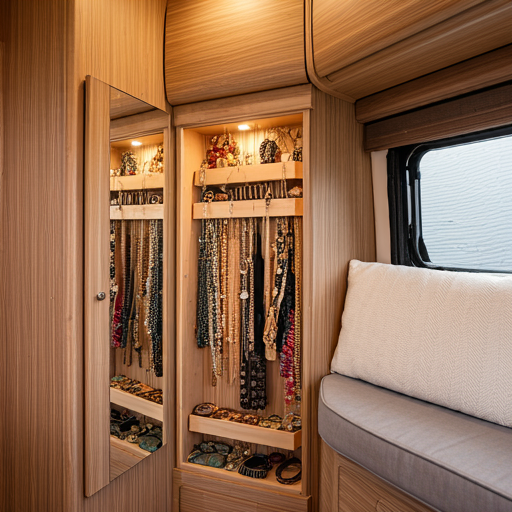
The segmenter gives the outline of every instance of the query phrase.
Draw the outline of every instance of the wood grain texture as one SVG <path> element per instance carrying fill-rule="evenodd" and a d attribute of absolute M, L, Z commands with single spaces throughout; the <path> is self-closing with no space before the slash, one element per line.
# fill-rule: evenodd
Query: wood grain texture
<path fill-rule="evenodd" d="M 167 9 L 165 51 L 165 81 L 168 101 L 175 105 L 307 83 L 304 65 L 303 14 L 302 0 L 261 0 L 257 2 L 241 2 L 197 0 L 193 2 L 181 2 L 177 0 L 169 0 Z"/>
<path fill-rule="evenodd" d="M 110 388 L 110 401 L 115 404 L 124 407 L 128 409 L 161 421 L 164 421 L 163 414 L 163 405 L 141 398 L 137 396 L 115 388 Z"/>
<path fill-rule="evenodd" d="M 335 453 L 338 469 L 338 512 L 369 512 L 373 511 L 382 512 L 398 511 L 403 512 L 434 512 L 431 508 L 406 494 L 360 466 L 354 462 Z"/>
<path fill-rule="evenodd" d="M 64 1 L 32 2 L 1 2 L 1 39 L 5 49 L 1 75 L 3 103 L 0 123 L 3 127 L 2 169 L 0 191 L 0 254 L 1 298 L 0 305 L 2 357 L 1 380 L 3 386 L 2 415 L 9 423 L 1 442 L 0 509 L 12 512 L 43 510 L 51 503 L 55 512 L 68 511 L 72 488 L 62 481 L 65 473 L 73 483 L 73 440 L 67 433 L 76 429 L 76 405 L 72 402 L 77 386 L 70 378 L 81 379 L 81 368 L 68 369 L 73 360 L 73 349 L 67 341 L 81 329 L 80 314 L 75 308 L 78 301 L 68 288 L 68 280 L 81 279 L 82 269 L 69 263 L 69 258 L 81 253 L 81 238 L 62 236 L 73 231 L 77 207 L 62 199 L 76 190 L 76 154 L 66 154 L 66 109 L 70 91 L 65 79 L 67 46 L 69 35 L 67 24 L 68 7 Z"/>
<path fill-rule="evenodd" d="M 112 121 L 110 127 L 110 141 L 117 141 L 129 138 L 133 138 L 140 137 L 155 133 L 162 129 L 161 127 L 167 123 L 168 115 L 165 111 L 159 110 L 153 110 L 151 111 L 142 113 L 137 115 L 129 116 L 125 118 L 119 118 Z"/>
<path fill-rule="evenodd" d="M 265 199 L 259 200 L 249 200 L 233 201 L 233 203 L 227 201 L 221 202 L 213 202 L 205 205 L 205 203 L 195 203 L 193 206 L 193 219 L 214 218 L 234 218 L 265 217 L 267 209 Z M 299 198 L 285 198 L 283 199 L 273 199 L 268 208 L 268 215 L 271 217 L 288 216 L 303 216 L 303 201 Z"/>
<path fill-rule="evenodd" d="M 348 263 L 353 257 L 373 262 L 375 255 L 371 177 L 369 157 L 363 152 L 363 127 L 356 122 L 352 104 L 328 96 L 309 86 L 311 93 L 306 102 L 303 95 L 300 104 L 310 105 L 311 109 L 303 110 L 304 249 L 303 308 L 304 313 L 303 356 L 305 363 L 303 373 L 303 445 L 300 455 L 303 462 L 302 496 L 313 495 L 312 510 L 319 510 L 317 505 L 318 441 L 316 429 L 317 396 L 321 377 L 327 373 L 339 331 Z M 178 475 L 201 482 L 207 472 L 204 468 L 198 469 L 183 462 L 193 445 L 202 436 L 188 431 L 187 416 L 198 402 L 211 401 L 236 408 L 237 395 L 220 381 L 215 389 L 210 386 L 211 371 L 208 355 L 195 346 L 194 335 L 197 280 L 197 242 L 199 227 L 191 218 L 192 205 L 199 195 L 198 187 L 194 187 L 194 174 L 205 153 L 205 136 L 191 128 L 178 128 L 179 201 L 178 304 L 178 347 L 177 352 L 179 417 L 178 424 Z M 244 115 L 254 118 L 274 112 L 283 114 L 282 106 L 269 99 L 267 105 L 260 103 L 261 94 L 231 98 L 226 122 L 235 120 L 239 101 L 244 109 Z M 223 123 L 217 100 L 202 103 L 200 116 L 198 108 L 176 107 L 176 117 L 187 127 L 191 126 L 190 118 L 200 121 L 200 125 Z M 269 365 L 269 387 L 274 385 L 273 365 Z M 226 489 L 236 489 L 234 483 L 225 482 Z M 286 104 L 294 104 L 290 97 Z M 175 492 L 175 507 L 178 499 Z"/>
<path fill-rule="evenodd" d="M 204 174 L 204 185 L 242 184 L 269 181 L 281 181 L 284 171 L 286 179 L 302 179 L 303 175 L 302 170 L 302 163 L 295 161 L 289 161 L 281 163 L 256 164 L 249 166 L 242 165 L 235 168 L 231 167 L 206 170 Z M 196 171 L 194 175 L 194 182 L 195 186 L 201 186 L 201 171 Z"/>
<path fill-rule="evenodd" d="M 256 426 L 199 416 L 191 414 L 189 417 L 189 431 L 198 432 L 211 435 L 215 435 L 259 445 L 264 445 L 283 449 L 293 451 L 301 446 L 301 431 L 295 432 L 291 432 L 266 429 Z"/>
<path fill-rule="evenodd" d="M 419 0 L 392 0 L 384 2 L 380 0 L 368 0 L 364 2 L 340 2 L 336 0 L 313 0 L 312 27 L 315 69 L 319 76 L 323 77 L 381 50 L 433 26 L 480 3 L 484 0 L 437 0 L 426 2 Z"/>
<path fill-rule="evenodd" d="M 510 124 L 512 119 L 512 85 L 506 84 L 494 88 L 442 103 L 416 111 L 366 125 L 365 130 L 365 147 L 366 151 L 372 151 L 416 143 L 430 141 L 482 130 L 489 129 Z"/>
<path fill-rule="evenodd" d="M 355 99 L 331 87 L 329 81 L 324 77 L 319 76 L 315 67 L 313 40 L 313 33 L 312 6 L 313 0 L 304 0 L 305 10 L 305 61 L 308 78 L 312 84 L 324 92 L 349 102 L 354 103 Z"/>
<path fill-rule="evenodd" d="M 397 85 L 511 43 L 512 39 L 512 4 L 507 0 L 490 0 L 479 4 L 461 13 L 379 51 L 369 55 L 327 76 L 332 88 L 358 99 Z"/>
<path fill-rule="evenodd" d="M 512 45 L 508 45 L 479 56 L 381 92 L 361 99 L 356 102 L 356 119 L 363 124 L 412 109 L 495 85 L 512 79 Z"/>
<path fill-rule="evenodd" d="M 307 436 L 303 436 L 303 459 L 312 475 L 319 475 L 319 437 L 317 431 L 317 402 L 321 377 L 329 372 L 330 363 L 339 335 L 341 316 L 346 290 L 348 263 L 353 258 L 368 261 L 375 261 L 375 240 L 370 160 L 363 150 L 363 127 L 355 121 L 354 105 L 314 89 L 313 102 L 309 123 L 309 173 L 304 169 L 304 305 L 304 349 L 303 360 L 308 362 L 304 367 L 303 407 L 307 414 L 306 423 L 309 427 Z M 314 496 L 313 510 L 323 510 L 318 508 L 318 478 L 311 478 L 306 493 Z"/>
<path fill-rule="evenodd" d="M 109 330 L 110 322 L 108 301 L 98 301 L 97 294 L 102 291 L 108 295 L 110 287 L 109 265 L 110 251 L 110 200 L 109 181 L 110 145 L 109 140 L 110 88 L 107 84 L 88 76 L 86 82 L 86 110 L 84 184 L 84 375 L 85 401 L 85 495 L 90 496 L 109 483 L 109 463 L 110 435 L 106 427 L 110 422 L 110 365 Z M 101 424 L 105 428 L 97 428 Z"/>
<path fill-rule="evenodd" d="M 256 119 L 266 116 L 277 116 L 289 112 L 297 112 L 311 108 L 311 85 L 303 85 L 279 90 L 269 91 L 233 98 L 228 98 L 179 106 L 173 109 L 174 125 L 182 128 L 204 126 L 209 124 L 228 123 L 236 121 Z"/>
<path fill-rule="evenodd" d="M 206 510 L 210 512 L 225 512 L 226 509 L 236 511 L 238 510 L 246 512 L 280 512 L 280 509 L 245 500 L 227 497 L 219 494 L 206 491 L 199 492 L 195 489 L 186 486 L 182 486 L 179 493 L 180 505 L 180 512 L 202 512 Z"/>
<path fill-rule="evenodd" d="M 164 80 L 162 67 L 164 42 L 164 24 L 167 0 L 152 0 L 141 2 L 137 0 L 124 0 L 120 2 L 113 0 L 73 0 L 76 12 L 76 32 L 77 38 L 76 57 L 80 60 L 79 67 L 82 79 L 88 74 L 93 76 L 124 92 L 163 110 L 167 108 L 165 97 Z"/>
<path fill-rule="evenodd" d="M 192 488 L 199 494 L 210 492 L 214 489 L 216 493 L 229 499 L 242 500 L 250 505 L 257 504 L 261 507 L 272 507 L 281 512 L 311 512 L 311 498 L 285 493 L 284 490 L 285 486 L 276 483 L 274 490 L 261 491 L 261 485 L 263 481 L 244 484 L 238 484 L 210 476 L 214 469 L 206 468 L 211 470 L 199 474 L 191 471 L 175 469 L 173 475 L 173 511 L 179 511 L 181 490 L 184 487 Z M 201 509 L 191 509 L 195 512 L 200 512 Z M 283 492 L 278 492 L 282 488 Z M 240 476 L 240 478 L 249 479 Z"/>
<path fill-rule="evenodd" d="M 113 480 L 127 471 L 151 454 L 150 452 L 143 450 L 136 445 L 119 439 L 111 435 L 110 440 L 110 480 Z"/>
<path fill-rule="evenodd" d="M 0 40 L 5 43 L 5 59 L 0 81 L 4 84 L 4 109 L 0 115 L 5 131 L 4 169 L 10 170 L 1 177 L 0 220 L 0 271 L 1 275 L 0 334 L 5 346 L 1 375 L 2 389 L 7 402 L 2 410 L 11 423 L 1 440 L 0 509 L 11 512 L 69 512 L 140 511 L 147 507 L 158 512 L 166 510 L 167 469 L 172 463 L 172 450 L 167 445 L 154 461 L 145 461 L 91 498 L 84 498 L 83 365 L 83 148 L 84 101 L 83 82 L 87 73 L 95 72 L 80 64 L 78 54 L 85 52 L 91 65 L 105 70 L 121 88 L 142 96 L 154 105 L 166 108 L 162 63 L 164 0 L 131 3 L 153 17 L 155 31 L 132 30 L 137 21 L 123 7 L 127 2 L 81 2 L 89 9 L 87 25 L 97 33 L 79 37 L 78 25 L 85 22 L 74 0 L 49 0 L 44 2 L 20 1 L 0 2 Z M 143 55 L 133 74 L 133 55 L 124 49 L 136 44 Z M 113 30 L 101 31 L 106 11 L 115 13 Z M 161 56 L 154 59 L 144 53 L 154 43 Z M 154 102 L 148 91 L 156 82 Z M 140 481 L 150 482 L 140 491 Z"/>

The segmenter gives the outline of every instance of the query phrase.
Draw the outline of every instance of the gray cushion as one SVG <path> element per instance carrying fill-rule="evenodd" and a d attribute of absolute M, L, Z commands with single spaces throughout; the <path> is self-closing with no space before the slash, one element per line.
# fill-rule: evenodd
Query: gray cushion
<path fill-rule="evenodd" d="M 319 433 L 326 443 L 338 452 L 360 464 L 377 475 L 442 512 L 512 512 L 512 429 L 504 427 L 413 398 L 358 380 L 332 373 L 323 379 L 320 392 L 319 409 Z"/>

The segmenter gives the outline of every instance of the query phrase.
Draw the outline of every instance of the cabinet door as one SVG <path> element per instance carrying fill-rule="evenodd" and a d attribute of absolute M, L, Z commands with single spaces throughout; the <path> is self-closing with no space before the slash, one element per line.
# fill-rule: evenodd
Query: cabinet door
<path fill-rule="evenodd" d="M 168 181 L 164 156 L 168 160 L 170 115 L 88 76 L 86 82 L 86 111 L 84 185 L 84 320 L 85 440 L 85 495 L 90 496 L 165 444 L 170 410 L 168 404 L 171 394 L 169 352 L 170 335 L 168 321 L 169 297 L 173 297 L 168 270 L 174 233 L 170 223 L 171 206 L 174 197 L 166 185 Z"/>

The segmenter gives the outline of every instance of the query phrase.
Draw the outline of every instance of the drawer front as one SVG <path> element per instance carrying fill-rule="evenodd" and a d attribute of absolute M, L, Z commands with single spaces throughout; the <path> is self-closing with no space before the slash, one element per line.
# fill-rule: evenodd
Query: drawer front
<path fill-rule="evenodd" d="M 180 486 L 180 496 L 179 500 L 180 506 L 180 512 L 273 512 L 280 512 L 279 509 L 260 504 L 250 501 L 243 500 L 185 486 Z"/>
<path fill-rule="evenodd" d="M 338 471 L 338 512 L 434 512 L 429 507 L 411 497 L 349 460 L 340 457 L 340 463 Z"/>

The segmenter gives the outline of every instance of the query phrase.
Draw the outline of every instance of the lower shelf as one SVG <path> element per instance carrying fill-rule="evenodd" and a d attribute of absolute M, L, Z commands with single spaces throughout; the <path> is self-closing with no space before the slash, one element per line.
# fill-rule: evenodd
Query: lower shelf
<path fill-rule="evenodd" d="M 288 485 L 280 484 L 276 479 L 275 475 L 276 467 L 272 468 L 265 479 L 256 479 L 241 475 L 237 472 L 231 472 L 223 469 L 207 467 L 186 462 L 181 465 L 181 469 L 228 481 L 234 482 L 248 486 L 298 495 L 302 493 L 302 486 L 301 481 L 294 484 Z"/>
<path fill-rule="evenodd" d="M 193 415 L 189 415 L 189 430 L 195 432 L 227 438 L 262 445 L 293 451 L 297 449 L 301 446 L 301 431 L 293 432 L 289 432 L 270 429 L 212 418 Z"/>
<path fill-rule="evenodd" d="M 110 480 L 112 480 L 126 471 L 151 454 L 150 452 L 142 449 L 136 444 L 121 440 L 114 436 L 110 436 Z"/>

